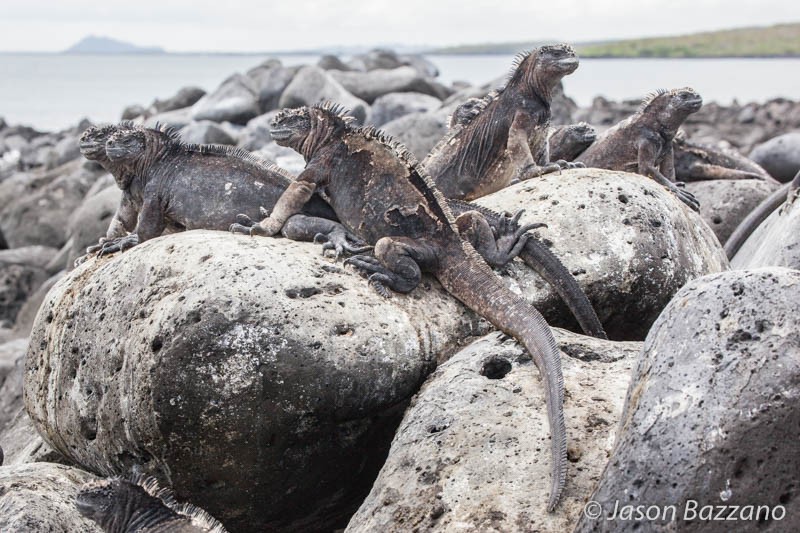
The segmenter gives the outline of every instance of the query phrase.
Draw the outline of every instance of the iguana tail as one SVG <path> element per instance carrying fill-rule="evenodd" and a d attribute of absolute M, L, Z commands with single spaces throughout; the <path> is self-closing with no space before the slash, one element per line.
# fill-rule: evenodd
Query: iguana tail
<path fill-rule="evenodd" d="M 540 313 L 531 305 L 519 296 L 510 291 L 470 245 L 460 241 L 442 252 L 447 259 L 435 273 L 445 289 L 471 309 L 487 319 L 497 328 L 512 336 L 525 346 L 540 372 L 544 386 L 550 427 L 553 468 L 550 494 L 547 508 L 550 512 L 556 507 L 565 483 L 567 455 L 566 451 L 566 433 L 563 408 L 564 390 L 560 353 L 550 328 Z"/>
<path fill-rule="evenodd" d="M 745 242 L 759 225 L 786 200 L 791 183 L 786 183 L 771 194 L 743 219 L 726 241 L 724 245 L 724 249 L 729 260 L 733 258 Z"/>

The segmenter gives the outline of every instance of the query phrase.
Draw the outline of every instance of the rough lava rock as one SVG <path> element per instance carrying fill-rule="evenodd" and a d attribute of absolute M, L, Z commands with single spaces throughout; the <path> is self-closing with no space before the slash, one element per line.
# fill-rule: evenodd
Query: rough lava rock
<path fill-rule="evenodd" d="M 774 178 L 782 182 L 789 182 L 800 170 L 800 130 L 780 135 L 758 145 L 750 152 L 749 157 L 764 168 Z"/>
<path fill-rule="evenodd" d="M 46 442 L 73 462 L 90 471 L 122 474 L 138 468 L 176 489 L 176 496 L 205 508 L 234 531 L 263 531 L 271 527 L 316 530 L 333 527 L 347 519 L 367 494 L 382 463 L 406 403 L 436 364 L 436 357 L 450 354 L 467 336 L 486 333 L 486 325 L 429 279 L 411 294 L 387 299 L 378 296 L 360 276 L 322 257 L 319 246 L 280 239 L 233 236 L 225 232 L 190 231 L 151 240 L 118 256 L 90 260 L 73 270 L 50 291 L 37 316 L 26 361 L 25 402 L 30 417 Z"/>
<path fill-rule="evenodd" d="M 549 433 L 541 379 L 532 361 L 515 341 L 499 333 L 489 334 L 460 351 L 433 373 L 413 400 L 396 434 L 388 458 L 372 490 L 347 527 L 347 533 L 425 531 L 519 531 L 564 532 L 576 522 L 601 473 L 612 446 L 632 368 L 642 343 L 602 341 L 556 329 L 556 338 L 561 348 L 566 391 L 565 410 L 569 443 L 566 490 L 554 514 L 546 511 L 551 472 Z"/>
<path fill-rule="evenodd" d="M 370 108 L 366 102 L 352 94 L 327 72 L 316 66 L 307 66 L 300 69 L 281 95 L 278 105 L 279 108 L 289 107 L 293 108 L 316 104 L 325 101 L 331 101 L 339 104 L 350 110 L 350 114 L 360 122 L 365 124 Z"/>
<path fill-rule="evenodd" d="M 725 254 L 715 236 L 698 214 L 683 205 L 674 194 L 648 178 L 634 174 L 596 169 L 573 169 L 525 181 L 479 199 L 475 203 L 497 210 L 513 212 L 525 208 L 521 223 L 544 222 L 549 226 L 534 231 L 574 275 L 591 301 L 610 338 L 621 340 L 643 340 L 653 322 L 677 291 L 689 280 L 729 268 Z M 507 267 L 513 288 L 527 297 L 543 289 L 544 281 L 518 259 Z M 555 311 L 553 307 L 562 305 L 551 290 L 552 299 L 537 300 L 537 307 L 547 317 L 570 317 L 567 311 Z M 550 322 L 555 325 L 563 325 L 560 321 Z"/>
<path fill-rule="evenodd" d="M 191 109 L 192 119 L 197 121 L 202 120 L 208 120 L 218 122 L 228 121 L 237 124 L 245 124 L 251 119 L 260 114 L 257 89 L 253 81 L 247 76 L 240 74 L 235 74 L 223 82 L 214 92 L 204 96 L 193 105 Z"/>
<path fill-rule="evenodd" d="M 257 87 L 259 107 L 262 113 L 278 108 L 278 103 L 283 92 L 292 80 L 301 67 L 285 67 L 279 63 L 267 66 L 258 67 L 248 72 L 248 76 L 253 79 Z"/>
<path fill-rule="evenodd" d="M 0 531 L 15 532 L 103 533 L 102 529 L 89 519 L 82 516 L 78 511 L 75 502 L 78 491 L 84 483 L 97 480 L 96 476 L 75 468 L 48 463 L 33 463 L 0 468 Z"/>
<path fill-rule="evenodd" d="M 381 130 L 402 144 L 421 161 L 447 132 L 448 119 L 449 113 L 444 109 L 425 113 L 418 112 L 410 113 L 382 125 Z"/>
<path fill-rule="evenodd" d="M 193 105 L 206 95 L 206 91 L 201 88 L 192 86 L 182 88 L 173 96 L 164 100 L 156 99 L 151 106 L 159 113 L 163 113 L 189 107 Z"/>
<path fill-rule="evenodd" d="M 181 139 L 186 143 L 195 144 L 206 144 L 237 145 L 237 140 L 232 136 L 222 127 L 216 123 L 206 120 L 193 122 L 180 130 Z"/>
<path fill-rule="evenodd" d="M 155 127 L 158 125 L 166 125 L 176 129 L 180 129 L 189 125 L 193 122 L 192 113 L 193 108 L 188 107 L 156 114 L 146 119 L 144 123 L 148 127 Z"/>
<path fill-rule="evenodd" d="M 614 505 L 675 506 L 676 511 L 666 511 L 656 521 L 582 519 L 576 531 L 756 531 L 783 532 L 800 530 L 797 473 L 800 469 L 800 410 L 796 407 L 800 389 L 800 320 L 796 308 L 800 297 L 800 272 L 788 268 L 768 268 L 715 274 L 695 280 L 681 290 L 653 326 L 633 374 L 614 452 L 591 499 L 603 507 L 603 517 L 613 516 Z M 770 513 L 757 519 L 752 508 L 749 520 L 740 518 L 735 522 L 698 519 L 703 506 L 737 506 L 734 515 L 741 518 L 749 506 L 767 505 Z M 684 520 L 693 509 L 695 520 Z"/>
<path fill-rule="evenodd" d="M 380 127 L 386 123 L 413 112 L 426 112 L 433 111 L 441 107 L 442 102 L 437 98 L 421 93 L 408 92 L 404 93 L 392 93 L 381 96 L 375 100 L 372 106 L 372 112 L 370 116 L 370 121 L 373 126 Z"/>
<path fill-rule="evenodd" d="M 9 325 L 13 324 L 18 313 L 29 297 L 49 276 L 46 266 L 58 252 L 55 248 L 43 246 L 27 246 L 23 247 L 0 251 L 0 323 L 5 322 Z"/>
<path fill-rule="evenodd" d="M 737 269 L 749 269 L 770 266 L 786 267 L 800 270 L 800 201 L 796 200 L 786 209 L 779 209 L 775 211 L 757 227 L 731 260 L 731 267 Z"/>
<path fill-rule="evenodd" d="M 752 179 L 744 180 L 713 180 L 692 182 L 686 184 L 686 189 L 693 194 L 700 202 L 700 214 L 723 245 L 731 234 L 746 216 L 775 190 L 780 186 L 771 181 Z"/>
<path fill-rule="evenodd" d="M 449 96 L 449 92 L 437 83 L 420 75 L 413 67 L 402 66 L 397 68 L 371 70 L 367 72 L 347 71 L 329 71 L 330 75 L 341 84 L 344 88 L 357 97 L 371 104 L 379 97 L 388 94 L 398 92 L 416 92 L 436 97 L 440 100 Z"/>

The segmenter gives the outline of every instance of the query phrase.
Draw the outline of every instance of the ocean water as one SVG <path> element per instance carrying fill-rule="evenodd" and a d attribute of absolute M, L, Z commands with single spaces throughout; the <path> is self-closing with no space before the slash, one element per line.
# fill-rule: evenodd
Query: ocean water
<path fill-rule="evenodd" d="M 183 86 L 195 85 L 211 91 L 233 72 L 244 72 L 271 56 L 239 55 L 164 55 L 80 56 L 49 54 L 0 54 L 0 114 L 9 124 L 27 124 L 43 130 L 53 130 L 69 127 L 85 117 L 97 122 L 116 121 L 125 107 L 131 104 L 147 105 L 155 98 L 168 98 Z M 800 59 L 583 59 L 578 70 L 564 80 L 565 90 L 580 106 L 589 105 L 595 96 L 602 95 L 611 99 L 638 98 L 655 89 L 688 86 L 695 88 L 707 102 L 731 103 L 734 99 L 742 103 L 780 97 L 800 100 Z M 428 58 L 438 66 L 442 83 L 462 80 L 474 84 L 483 84 L 507 75 L 513 59 L 513 55 L 482 55 L 460 56 L 432 55 Z M 277 56 L 287 65 L 316 63 L 318 56 Z"/>

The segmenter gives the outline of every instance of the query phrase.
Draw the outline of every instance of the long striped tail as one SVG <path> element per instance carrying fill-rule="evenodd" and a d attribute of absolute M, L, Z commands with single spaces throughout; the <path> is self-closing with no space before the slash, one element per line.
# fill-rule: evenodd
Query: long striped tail
<path fill-rule="evenodd" d="M 565 483 L 567 456 L 566 433 L 563 407 L 564 397 L 564 384 L 559 350 L 550 328 L 540 313 L 530 304 L 509 290 L 490 268 L 468 244 L 459 242 L 458 245 L 449 246 L 443 252 L 447 262 L 435 274 L 446 290 L 470 308 L 491 322 L 494 326 L 518 340 L 529 352 L 541 374 L 546 394 L 546 401 L 550 428 L 553 469 L 549 499 L 547 508 L 550 512 L 556 507 Z"/>

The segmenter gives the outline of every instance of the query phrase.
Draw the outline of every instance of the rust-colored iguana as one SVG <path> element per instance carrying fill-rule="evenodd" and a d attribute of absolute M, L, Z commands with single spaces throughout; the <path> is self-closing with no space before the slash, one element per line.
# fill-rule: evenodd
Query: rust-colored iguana
<path fill-rule="evenodd" d="M 691 193 L 675 184 L 675 173 L 673 151 L 673 139 L 681 125 L 689 115 L 699 110 L 702 105 L 702 97 L 690 88 L 662 90 L 647 96 L 636 113 L 607 130 L 584 152 L 576 159 L 589 167 L 600 168 L 638 173 L 651 178 L 677 195 L 680 200 L 695 210 L 699 210 L 699 203 Z"/>
<path fill-rule="evenodd" d="M 375 256 L 357 255 L 345 261 L 368 276 L 370 284 L 382 295 L 388 296 L 390 290 L 406 293 L 418 286 L 422 271 L 431 272 L 447 291 L 503 331 L 513 336 L 525 346 L 539 369 L 543 379 L 552 438 L 553 475 L 548 510 L 555 508 L 564 485 L 566 465 L 566 435 L 563 410 L 563 381 L 559 351 L 549 326 L 534 307 L 508 289 L 459 231 L 459 226 L 472 224 L 480 215 L 464 214 L 455 219 L 446 200 L 431 179 L 404 148 L 391 142 L 374 129 L 353 127 L 338 107 L 325 105 L 280 111 L 272 121 L 271 136 L 281 145 L 292 147 L 304 156 L 308 165 L 278 201 L 270 215 L 253 228 L 257 234 L 275 235 L 315 192 L 323 192 L 342 224 L 374 247 Z"/>
<path fill-rule="evenodd" d="M 551 111 L 552 92 L 562 78 L 578 68 L 578 59 L 573 49 L 566 44 L 540 47 L 528 53 L 520 55 L 505 87 L 486 96 L 481 104 L 471 109 L 465 108 L 453 114 L 455 126 L 433 149 L 422 163 L 446 198 L 472 200 L 504 188 L 516 179 L 522 180 L 574 166 L 565 162 L 550 163 L 547 141 Z M 459 118 L 471 114 L 471 120 L 458 125 Z"/>
<path fill-rule="evenodd" d="M 292 176 L 273 164 L 264 161 L 243 150 L 226 146 L 185 144 L 179 141 L 176 132 L 166 128 L 147 128 L 127 124 L 89 129 L 81 138 L 81 149 L 86 157 L 98 161 L 112 173 L 124 194 L 104 240 L 87 252 L 98 251 L 100 255 L 124 250 L 167 232 L 195 229 L 227 230 L 231 222 L 230 214 L 233 210 L 253 219 L 262 218 L 264 209 L 268 212 L 292 181 Z M 313 196 L 299 214 L 290 221 L 283 230 L 284 236 L 296 240 L 327 240 L 326 244 L 337 251 L 364 252 L 364 244 L 349 234 L 335 220 L 335 213 L 319 196 Z"/>
<path fill-rule="evenodd" d="M 205 511 L 190 504 L 178 504 L 170 491 L 159 487 L 155 479 L 141 475 L 136 475 L 130 480 L 118 477 L 87 483 L 79 490 L 76 500 L 77 509 L 84 516 L 94 521 L 106 533 L 226 533 L 224 526 Z"/>

